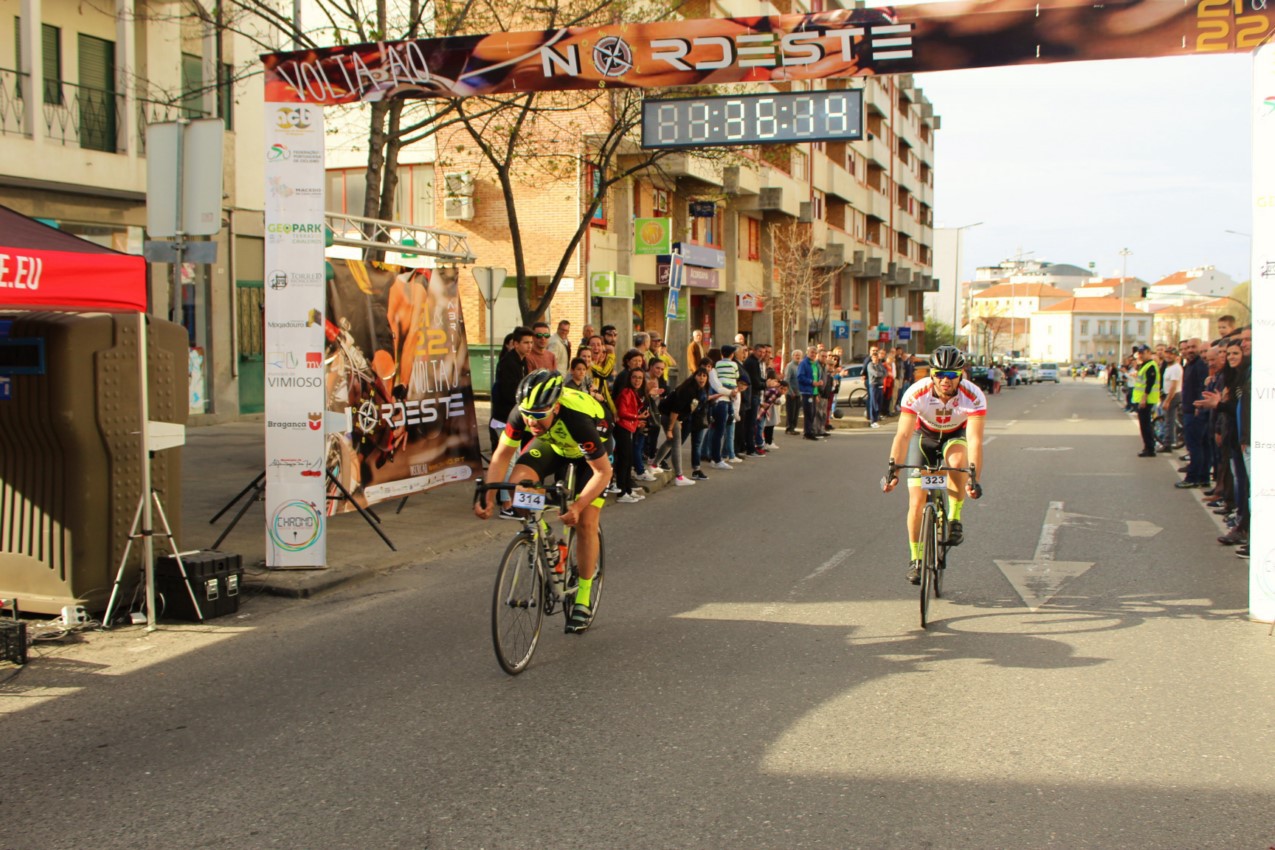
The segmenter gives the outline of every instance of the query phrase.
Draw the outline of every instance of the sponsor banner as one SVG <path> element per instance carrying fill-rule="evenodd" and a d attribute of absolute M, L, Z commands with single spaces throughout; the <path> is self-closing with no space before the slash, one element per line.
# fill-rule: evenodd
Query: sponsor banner
<path fill-rule="evenodd" d="M 326 561 L 325 520 L 326 507 L 323 358 L 326 303 L 324 287 L 324 219 L 322 198 L 295 189 L 323 185 L 323 112 L 319 107 L 267 103 L 265 178 L 267 184 L 265 264 L 268 279 L 265 294 L 265 430 L 267 567 L 277 568 L 324 566 Z"/>
<path fill-rule="evenodd" d="M 755 312 L 759 312 L 765 310 L 765 303 L 764 296 L 756 293 L 739 293 L 736 297 L 738 311 Z"/>
<path fill-rule="evenodd" d="M 264 55 L 266 100 L 314 105 L 376 101 L 399 97 L 459 97 L 518 91 L 591 90 L 609 86 L 640 88 L 778 82 L 1056 62 L 1251 51 L 1269 37 L 1275 13 L 1212 0 L 1119 0 L 1105 4 L 1084 0 L 975 0 L 971 1 L 844 9 L 807 14 L 593 25 L 532 32 L 486 34 L 353 45 Z M 278 125 L 301 126 L 305 115 L 278 113 L 267 117 Z"/>
<path fill-rule="evenodd" d="M 346 423 L 346 430 L 328 433 L 325 465 L 358 503 L 367 506 L 478 476 L 482 470 L 466 335 L 456 270 L 405 268 L 391 265 L 334 259 L 321 371 L 329 419 Z M 328 500 L 329 513 L 354 510 L 355 506 L 342 498 Z M 293 367 L 292 376 L 310 377 L 309 369 Z M 329 496 L 341 495 L 333 484 Z"/>
<path fill-rule="evenodd" d="M 1275 489 L 1269 485 L 1275 480 L 1275 393 L 1275 351 L 1268 345 L 1275 322 L 1275 208 L 1275 161 L 1270 154 L 1275 148 L 1275 43 L 1269 43 L 1254 52 L 1252 98 L 1252 178 L 1253 182 L 1252 241 L 1250 289 L 1254 333 L 1252 380 L 1251 499 L 1254 520 L 1250 525 L 1250 617 L 1265 622 L 1275 622 L 1275 527 L 1268 519 L 1275 516 Z"/>
<path fill-rule="evenodd" d="M 634 225 L 634 255 L 650 255 L 669 254 L 671 249 L 672 218 L 636 218 Z"/>
<path fill-rule="evenodd" d="M 720 283 L 719 270 L 699 267 L 688 264 L 683 265 L 682 282 L 684 287 L 722 291 L 724 286 Z M 657 266 L 657 284 L 661 286 L 668 286 L 670 279 L 670 266 L 668 262 L 659 262 Z"/>

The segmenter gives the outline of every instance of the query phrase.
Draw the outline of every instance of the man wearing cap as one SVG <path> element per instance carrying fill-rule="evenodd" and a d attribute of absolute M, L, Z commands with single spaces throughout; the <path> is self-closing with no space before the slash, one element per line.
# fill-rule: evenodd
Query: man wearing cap
<path fill-rule="evenodd" d="M 1139 453 L 1139 457 L 1156 457 L 1152 417 L 1152 412 L 1159 403 L 1160 397 L 1160 378 L 1159 367 L 1148 346 L 1144 344 L 1135 348 L 1138 367 L 1132 397 L 1132 402 L 1136 408 L 1143 445 L 1143 451 Z"/>

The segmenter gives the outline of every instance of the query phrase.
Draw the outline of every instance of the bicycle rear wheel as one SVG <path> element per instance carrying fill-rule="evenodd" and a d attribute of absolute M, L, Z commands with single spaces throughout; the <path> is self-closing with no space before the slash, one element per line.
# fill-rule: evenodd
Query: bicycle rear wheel
<path fill-rule="evenodd" d="M 928 612 L 931 594 L 934 588 L 934 576 L 937 571 L 936 566 L 937 561 L 936 512 L 932 504 L 927 504 L 924 509 L 922 524 L 923 556 L 919 598 L 920 602 L 920 622 L 923 629 L 928 627 Z"/>
<path fill-rule="evenodd" d="M 595 619 L 598 612 L 604 586 L 605 545 L 602 529 L 598 528 L 598 555 L 596 569 L 594 574 L 590 597 L 590 608 Z M 574 586 L 578 580 L 577 557 L 577 535 L 573 533 L 569 547 L 569 583 Z M 571 592 L 564 601 L 564 614 L 566 619 L 570 620 L 574 606 L 575 594 Z"/>
<path fill-rule="evenodd" d="M 530 536 L 520 533 L 508 546 L 497 575 L 492 604 L 492 638 L 497 660 L 507 674 L 516 675 L 527 667 L 538 643 L 544 614 L 543 603 L 545 576 L 536 552 L 536 547 Z"/>

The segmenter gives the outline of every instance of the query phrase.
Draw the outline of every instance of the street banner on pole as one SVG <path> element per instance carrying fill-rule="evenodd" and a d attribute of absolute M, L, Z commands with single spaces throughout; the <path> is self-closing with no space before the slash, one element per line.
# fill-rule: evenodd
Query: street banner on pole
<path fill-rule="evenodd" d="M 265 213 L 265 266 L 268 279 L 285 283 L 265 289 L 265 412 L 267 568 L 326 566 L 325 518 L 324 347 L 325 290 L 324 285 L 324 117 L 322 108 L 306 105 L 267 103 L 265 174 L 268 186 Z"/>

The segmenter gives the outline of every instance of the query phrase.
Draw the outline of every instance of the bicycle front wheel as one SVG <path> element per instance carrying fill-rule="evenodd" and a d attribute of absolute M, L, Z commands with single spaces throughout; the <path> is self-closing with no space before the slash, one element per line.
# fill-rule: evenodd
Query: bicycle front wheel
<path fill-rule="evenodd" d="M 937 565 L 936 511 L 932 504 L 927 504 L 924 510 L 922 522 L 923 556 L 919 598 L 921 628 L 928 628 L 928 612 L 931 594 L 934 589 L 934 577 Z"/>
<path fill-rule="evenodd" d="M 948 548 L 946 542 L 949 531 L 945 514 L 935 509 L 935 538 L 936 542 L 935 551 L 936 555 L 933 584 L 933 597 L 942 599 L 942 582 Z"/>
<path fill-rule="evenodd" d="M 605 545 L 602 529 L 598 528 L 598 556 L 590 596 L 590 608 L 595 619 L 600 605 L 605 577 Z M 569 569 L 570 580 L 573 585 L 578 579 L 577 544 L 578 535 L 573 533 L 569 549 Z M 564 614 L 567 620 L 571 618 L 575 595 L 571 593 L 564 603 Z"/>
<path fill-rule="evenodd" d="M 507 674 L 516 675 L 528 666 L 539 640 L 544 613 L 543 599 L 545 580 L 543 569 L 537 557 L 536 547 L 530 536 L 521 533 L 508 546 L 498 572 L 492 601 L 492 638 L 497 660 Z"/>

